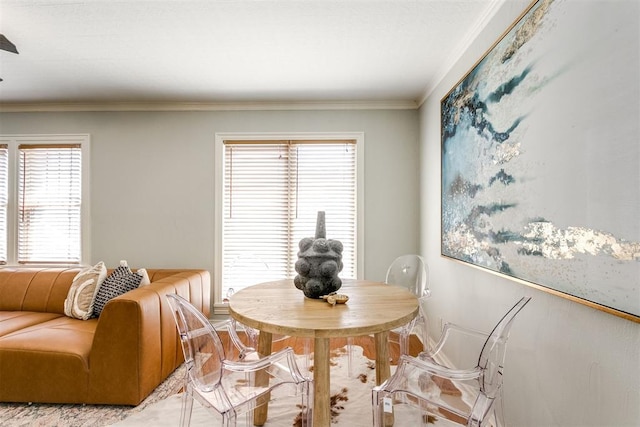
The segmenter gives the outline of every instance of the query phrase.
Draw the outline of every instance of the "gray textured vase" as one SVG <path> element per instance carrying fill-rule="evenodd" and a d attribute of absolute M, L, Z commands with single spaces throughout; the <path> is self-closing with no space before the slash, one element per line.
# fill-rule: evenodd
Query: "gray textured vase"
<path fill-rule="evenodd" d="M 342 258 L 343 245 L 340 241 L 326 238 L 325 211 L 318 211 L 315 238 L 303 238 L 299 243 L 298 259 L 295 265 L 295 269 L 298 274 L 294 279 L 295 287 L 303 291 L 305 297 L 317 299 L 336 291 L 341 287 L 342 281 L 337 275 L 343 269 Z"/>

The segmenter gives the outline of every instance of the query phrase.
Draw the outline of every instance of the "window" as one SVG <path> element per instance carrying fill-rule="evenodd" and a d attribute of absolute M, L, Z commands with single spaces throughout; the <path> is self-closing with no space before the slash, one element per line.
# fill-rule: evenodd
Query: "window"
<path fill-rule="evenodd" d="M 221 158 L 217 167 L 222 169 L 218 201 L 220 205 L 218 232 L 221 237 L 216 253 L 217 261 L 215 302 L 220 306 L 226 296 L 247 286 L 260 282 L 296 277 L 294 266 L 297 259 L 298 243 L 303 237 L 314 237 L 318 211 L 325 211 L 327 238 L 339 239 L 344 245 L 342 278 L 358 277 L 358 204 L 361 200 L 358 183 L 358 160 L 361 156 L 362 138 L 358 138 L 242 139 L 218 136 L 218 154 Z"/>
<path fill-rule="evenodd" d="M 83 225 L 86 210 L 83 203 L 87 193 L 84 183 L 87 174 L 82 164 L 88 159 L 89 140 L 87 135 L 41 135 L 37 136 L 0 136 L 0 241 L 0 263 L 13 265 L 56 264 L 78 264 L 89 257 L 83 251 Z"/>
<path fill-rule="evenodd" d="M 0 264 L 6 264 L 7 260 L 7 222 L 8 200 L 8 156 L 9 158 L 8 149 L 8 144 L 0 144 L 0 234 Z"/>

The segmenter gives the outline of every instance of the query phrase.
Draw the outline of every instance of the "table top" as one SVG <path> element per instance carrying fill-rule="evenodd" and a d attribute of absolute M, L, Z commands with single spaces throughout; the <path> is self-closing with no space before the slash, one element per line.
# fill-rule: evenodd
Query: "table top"
<path fill-rule="evenodd" d="M 293 280 L 287 279 L 259 284 L 243 289 L 232 295 L 229 300 L 229 310 L 232 317 L 245 325 L 271 333 L 305 337 L 333 338 L 365 335 L 392 329 L 406 324 L 418 314 L 418 300 L 411 292 L 404 288 L 374 281 L 343 279 L 343 284 L 337 293 L 349 295 L 348 303 L 332 305 L 321 299 L 310 299 L 294 286 Z"/>

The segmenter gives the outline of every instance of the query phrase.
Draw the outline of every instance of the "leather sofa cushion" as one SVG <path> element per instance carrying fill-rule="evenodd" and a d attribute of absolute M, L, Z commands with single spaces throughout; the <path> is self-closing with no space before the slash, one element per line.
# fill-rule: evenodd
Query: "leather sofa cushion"
<path fill-rule="evenodd" d="M 83 402 L 87 400 L 89 379 L 89 356 L 97 323 L 97 320 L 80 321 L 63 316 L 59 317 L 10 333 L 0 337 L 0 383 L 15 384 L 23 384 L 18 388 L 6 389 L 0 386 L 0 401 L 39 401 L 40 399 L 55 400 L 47 397 L 51 395 L 65 397 L 61 402 L 72 400 Z M 24 372 L 30 372 L 29 376 L 37 380 L 37 384 L 30 384 L 29 378 L 24 377 Z"/>
<path fill-rule="evenodd" d="M 31 352 L 37 352 L 57 354 L 69 354 L 82 359 L 84 364 L 88 366 L 88 358 L 98 320 L 80 322 L 65 316 L 58 317 L 6 334 L 0 337 L 0 350 L 17 350 Z M 30 313 L 34 314 L 47 314 L 45 313 Z"/>
<path fill-rule="evenodd" d="M 20 311 L 0 311 L 0 338 L 13 332 L 18 331 L 31 326 L 36 325 L 61 317 L 61 314 L 51 313 Z"/>
<path fill-rule="evenodd" d="M 0 311 L 24 311 L 57 313 L 64 316 L 64 302 L 67 297 L 69 288 L 74 278 L 80 270 L 79 268 L 68 269 L 18 268 L 3 267 L 0 273 Z"/>

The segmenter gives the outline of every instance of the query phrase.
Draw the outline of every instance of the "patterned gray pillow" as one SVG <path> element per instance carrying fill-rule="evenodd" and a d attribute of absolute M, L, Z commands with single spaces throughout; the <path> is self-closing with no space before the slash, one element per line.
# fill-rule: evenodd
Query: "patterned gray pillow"
<path fill-rule="evenodd" d="M 92 317 L 99 317 L 102 311 L 109 300 L 125 293 L 138 287 L 142 279 L 142 276 L 131 271 L 131 269 L 126 265 L 121 265 L 114 270 L 102 283 L 97 291 L 94 301 Z"/>

